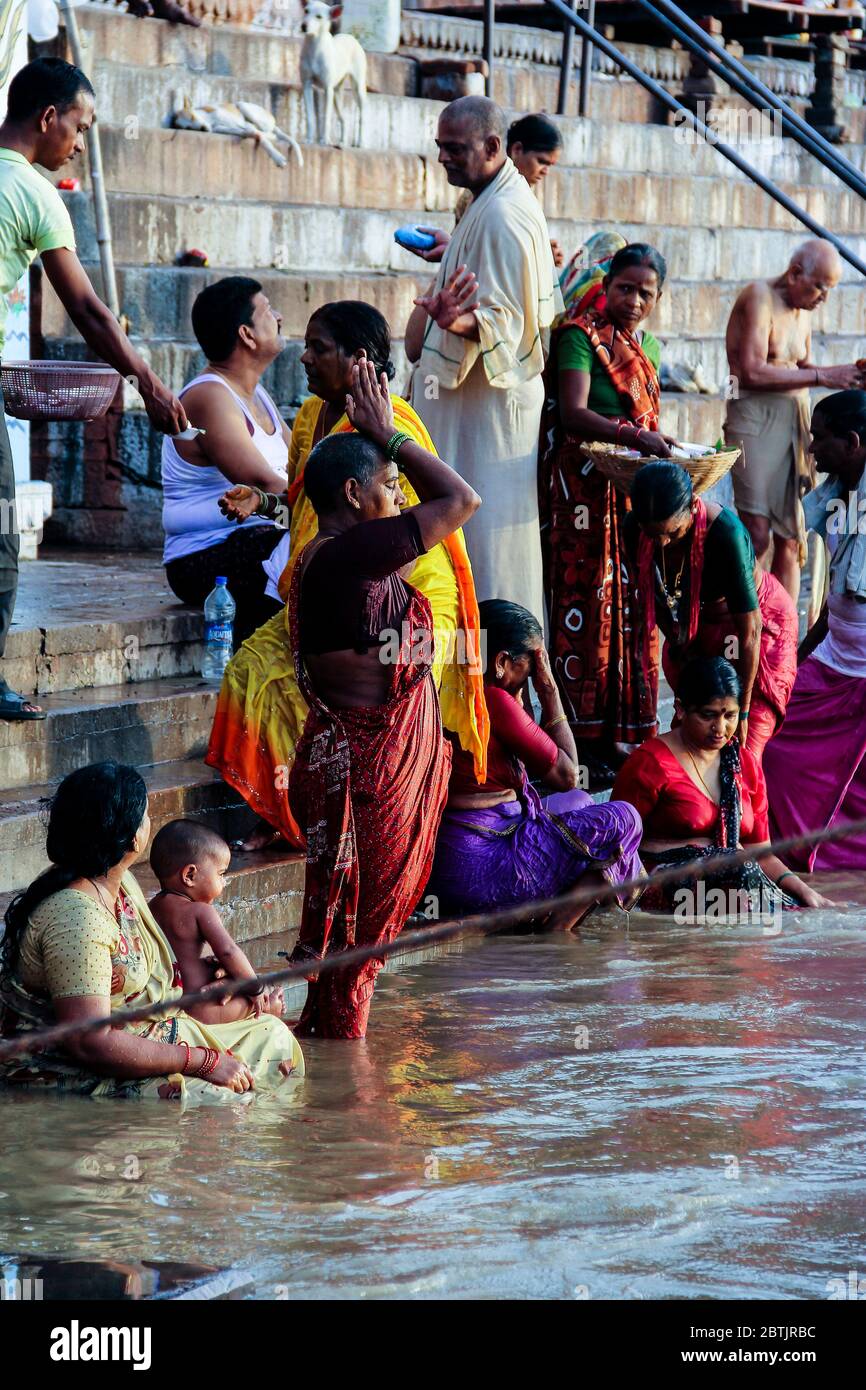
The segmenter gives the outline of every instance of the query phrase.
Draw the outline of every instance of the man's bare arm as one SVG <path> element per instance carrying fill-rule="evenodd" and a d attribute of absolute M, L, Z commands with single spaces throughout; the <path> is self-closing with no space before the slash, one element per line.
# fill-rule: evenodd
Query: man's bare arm
<path fill-rule="evenodd" d="M 848 389 L 861 385 L 861 376 L 854 364 L 832 367 L 818 367 L 810 364 L 794 367 L 777 366 L 769 361 L 770 335 L 772 320 L 772 295 L 767 285 L 757 283 L 749 286 L 738 297 L 729 321 L 726 338 L 727 353 L 732 375 L 741 389 L 766 392 L 799 390 L 820 385 L 837 389 Z"/>
<path fill-rule="evenodd" d="M 191 463 L 208 464 L 217 468 L 233 483 L 260 488 L 269 493 L 282 494 L 286 489 L 286 480 L 271 469 L 251 439 L 243 413 L 221 385 L 206 382 L 185 392 L 184 400 L 194 424 L 206 432 L 194 441 L 175 444 L 182 457 Z"/>
<path fill-rule="evenodd" d="M 82 337 L 97 355 L 125 377 L 133 377 L 144 401 L 147 414 L 155 428 L 167 434 L 176 434 L 186 429 L 188 422 L 183 405 L 163 383 L 134 349 L 111 312 L 96 294 L 76 254 L 66 247 L 43 252 L 41 258 L 47 277 Z"/>

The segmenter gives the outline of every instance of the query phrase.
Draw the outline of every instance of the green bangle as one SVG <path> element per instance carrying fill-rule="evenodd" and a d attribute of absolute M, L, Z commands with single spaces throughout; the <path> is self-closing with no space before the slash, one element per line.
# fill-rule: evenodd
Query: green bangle
<path fill-rule="evenodd" d="M 411 440 L 412 436 L 407 433 L 400 431 L 396 431 L 387 442 L 384 451 L 387 457 L 392 461 L 396 461 L 397 453 L 404 443 Z"/>
<path fill-rule="evenodd" d="M 784 878 L 788 876 L 796 876 L 795 871 L 785 870 L 779 877 L 775 882 L 777 886 L 781 883 Z"/>
<path fill-rule="evenodd" d="M 738 722 L 742 722 L 748 720 L 749 714 L 749 709 L 744 709 L 746 710 L 741 709 L 738 718 Z"/>

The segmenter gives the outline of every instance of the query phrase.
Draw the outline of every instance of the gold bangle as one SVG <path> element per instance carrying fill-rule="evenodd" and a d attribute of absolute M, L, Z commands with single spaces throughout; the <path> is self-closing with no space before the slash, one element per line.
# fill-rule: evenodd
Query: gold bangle
<path fill-rule="evenodd" d="M 564 712 L 548 721 L 542 726 L 545 730 L 549 730 L 561 722 L 567 722 L 567 716 Z"/>

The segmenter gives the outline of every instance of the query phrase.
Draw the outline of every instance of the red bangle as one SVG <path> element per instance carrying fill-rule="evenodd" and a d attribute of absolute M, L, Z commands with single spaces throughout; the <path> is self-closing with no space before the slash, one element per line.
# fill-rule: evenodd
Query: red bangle
<path fill-rule="evenodd" d="M 200 1079 L 206 1079 L 216 1068 L 219 1062 L 220 1056 L 219 1052 L 215 1049 L 205 1047 L 206 1058 L 198 1070 L 197 1074 Z"/>
<path fill-rule="evenodd" d="M 184 1063 L 180 1069 L 181 1074 L 186 1074 L 189 1067 L 191 1056 L 191 1046 L 186 1042 L 180 1039 L 179 1045 L 186 1049 L 186 1055 Z"/>

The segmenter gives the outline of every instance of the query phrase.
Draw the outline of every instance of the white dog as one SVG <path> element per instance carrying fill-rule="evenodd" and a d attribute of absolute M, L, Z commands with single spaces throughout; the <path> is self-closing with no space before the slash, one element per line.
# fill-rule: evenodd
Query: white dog
<path fill-rule="evenodd" d="M 232 105 L 194 107 L 188 96 L 184 96 L 181 106 L 172 111 L 171 122 L 174 128 L 202 131 L 251 138 L 259 144 L 279 167 L 285 167 L 288 161 L 275 146 L 275 140 L 285 144 L 293 151 L 300 167 L 303 167 L 303 155 L 296 141 L 277 125 L 272 114 L 259 105 L 242 101 Z"/>
<path fill-rule="evenodd" d="M 352 35 L 332 35 L 330 23 L 341 11 L 340 5 L 332 8 L 321 0 L 307 0 L 301 29 L 305 35 L 300 58 L 300 68 L 306 115 L 307 137 L 310 142 L 331 143 L 332 114 L 335 109 L 340 123 L 342 143 L 345 138 L 345 124 L 337 91 L 347 78 L 353 85 L 358 106 L 358 123 L 356 144 L 360 144 L 366 93 L 366 53 Z M 324 102 L 324 115 L 322 120 L 322 95 Z"/>

